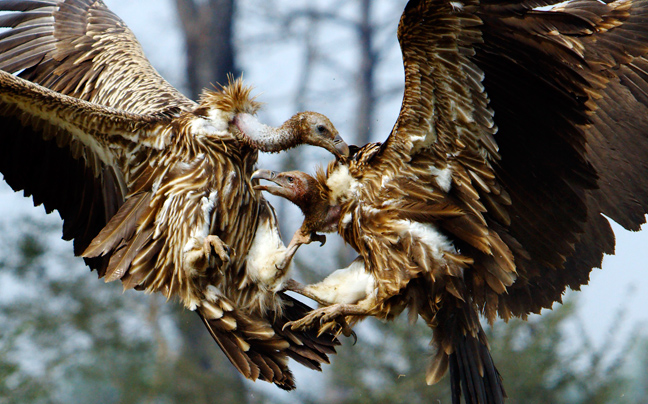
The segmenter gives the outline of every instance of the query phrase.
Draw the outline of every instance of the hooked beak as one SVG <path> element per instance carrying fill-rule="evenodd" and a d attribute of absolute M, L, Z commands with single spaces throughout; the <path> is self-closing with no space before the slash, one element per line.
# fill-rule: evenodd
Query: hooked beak
<path fill-rule="evenodd" d="M 264 169 L 259 169 L 254 172 L 251 177 L 251 181 L 256 179 L 260 180 L 262 179 L 274 182 L 276 183 L 275 179 L 277 178 L 278 172 L 270 170 Z M 271 188 L 277 188 L 275 187 L 271 187 L 264 185 L 257 184 L 253 186 L 253 189 L 258 190 L 267 191 L 271 191 Z"/>
<path fill-rule="evenodd" d="M 338 154 L 338 157 L 349 157 L 349 147 L 339 134 L 337 134 L 333 140 L 333 144 L 335 145 L 335 150 Z"/>
<path fill-rule="evenodd" d="M 338 154 L 338 157 L 348 157 L 350 153 L 350 151 L 348 146 L 344 141 L 340 135 L 339 134 L 335 136 L 334 141 L 335 149 Z"/>

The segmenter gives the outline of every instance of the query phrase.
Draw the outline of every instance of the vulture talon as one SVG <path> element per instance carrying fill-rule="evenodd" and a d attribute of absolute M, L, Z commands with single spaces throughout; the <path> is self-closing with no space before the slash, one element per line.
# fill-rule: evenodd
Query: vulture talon
<path fill-rule="evenodd" d="M 315 232 L 312 232 L 310 235 L 310 242 L 316 241 L 320 242 L 320 247 L 324 246 L 326 242 L 326 236 L 323 234 L 319 234 Z"/>
<path fill-rule="evenodd" d="M 230 262 L 231 252 L 231 248 L 222 241 L 218 236 L 214 235 L 210 235 L 204 238 L 205 252 L 208 257 L 214 255 L 219 257 L 223 263 Z"/>

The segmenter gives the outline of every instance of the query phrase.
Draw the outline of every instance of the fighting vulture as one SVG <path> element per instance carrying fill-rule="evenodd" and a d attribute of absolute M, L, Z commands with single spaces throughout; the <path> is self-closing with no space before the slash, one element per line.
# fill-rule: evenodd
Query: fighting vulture
<path fill-rule="evenodd" d="M 275 183 L 258 187 L 291 200 L 301 207 L 306 219 L 291 244 L 305 243 L 333 222 L 335 229 L 360 255 L 349 268 L 337 271 L 320 283 L 304 287 L 301 291 L 327 306 L 288 326 L 293 328 L 322 327 L 339 318 L 357 320 L 370 315 L 389 320 L 407 308 L 414 319 L 420 316 L 432 330 L 436 352 L 426 374 L 427 383 L 436 383 L 449 368 L 453 403 L 460 403 L 462 393 L 467 403 L 502 403 L 506 395 L 478 318 L 480 313 L 489 321 L 527 316 L 560 301 L 567 287 L 575 290 L 587 283 L 591 268 L 600 266 L 604 254 L 614 253 L 615 238 L 606 216 L 629 230 L 639 230 L 648 209 L 648 2 L 644 0 L 613 1 L 577 0 L 546 9 L 553 2 L 540 0 L 409 0 L 397 29 L 405 68 L 405 90 L 400 114 L 387 141 L 352 149 L 351 157 L 332 163 L 314 178 L 301 173 L 260 170 L 253 175 Z"/>
<path fill-rule="evenodd" d="M 253 117 L 260 105 L 250 97 L 250 90 L 237 79 L 218 91 L 205 90 L 198 104 L 188 99 L 166 82 L 151 66 L 130 29 L 99 0 L 13 0 L 0 2 L 0 26 L 8 29 L 0 34 L 0 171 L 13 190 L 22 190 L 38 205 L 43 204 L 47 212 L 57 210 L 63 220 L 63 239 L 74 240 L 74 252 L 107 281 L 122 280 L 124 287 L 161 293 L 168 298 L 177 297 L 188 309 L 196 311 L 233 365 L 247 378 L 265 380 L 289 391 L 295 384 L 287 363 L 289 357 L 310 368 L 320 369 L 337 342 L 332 335 L 282 329 L 286 322 L 299 319 L 311 309 L 281 292 L 288 268 L 278 269 L 286 250 L 280 238 L 273 209 L 250 182 L 259 150 L 274 152 L 305 143 L 325 148 L 340 157 L 349 151 L 326 116 L 310 112 L 297 114 L 278 129 L 263 125 Z"/>

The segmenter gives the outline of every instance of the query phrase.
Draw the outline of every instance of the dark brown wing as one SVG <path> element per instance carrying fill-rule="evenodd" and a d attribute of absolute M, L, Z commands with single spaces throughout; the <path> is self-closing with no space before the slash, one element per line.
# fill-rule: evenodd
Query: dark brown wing
<path fill-rule="evenodd" d="M 523 316 L 559 301 L 566 287 L 577 289 L 588 281 L 591 268 L 600 266 L 604 253 L 614 253 L 614 235 L 603 213 L 628 229 L 638 230 L 648 209 L 645 172 L 648 155 L 648 132 L 645 61 L 648 45 L 647 2 L 639 1 L 604 3 L 582 0 L 560 8 L 558 12 L 527 11 L 513 15 L 503 12 L 495 1 L 481 16 L 484 21 L 483 44 L 478 45 L 475 60 L 485 73 L 484 81 L 499 128 L 496 137 L 502 159 L 495 164 L 495 174 L 510 195 L 512 203 L 508 208 L 510 223 L 500 221 L 492 226 L 505 226 L 499 232 L 515 252 L 518 278 L 505 294 L 497 297 L 487 290 L 479 301 L 492 317 L 497 309 L 502 317 Z"/>
<path fill-rule="evenodd" d="M 0 123 L 4 129 L 0 133 L 0 171 L 9 185 L 16 190 L 24 190 L 26 196 L 33 196 L 35 205 L 43 203 L 47 212 L 58 210 L 64 220 L 63 239 L 75 239 L 75 253 L 80 254 L 122 204 L 127 193 L 122 170 L 125 162 L 136 149 L 162 148 L 165 142 L 158 129 L 167 125 L 170 120 L 166 115 L 158 116 L 139 115 L 112 109 L 57 93 L 0 70 Z"/>
<path fill-rule="evenodd" d="M 140 114 L 175 113 L 179 110 L 193 109 L 195 104 L 180 93 L 159 75 L 146 58 L 139 43 L 129 28 L 99 0 L 2 0 L 0 4 L 0 11 L 13 11 L 0 15 L 0 27 L 12 28 L 0 35 L 0 69 L 13 73 L 20 72 L 21 77 L 62 93 L 96 103 Z"/>
<path fill-rule="evenodd" d="M 439 227 L 450 234 L 460 251 L 474 259 L 473 271 L 466 278 L 474 298 L 489 318 L 523 316 L 559 301 L 566 287 L 576 288 L 587 282 L 592 267 L 600 266 L 603 254 L 614 252 L 614 236 L 604 214 L 630 229 L 638 229 L 648 208 L 648 194 L 645 177 L 648 153 L 646 108 L 648 104 L 648 62 L 644 57 L 648 49 L 647 1 L 604 2 L 578 0 L 549 12 L 531 9 L 549 2 L 469 1 L 435 1 L 409 1 L 398 29 L 405 67 L 406 81 L 402 110 L 390 137 L 368 163 L 372 169 L 363 171 L 362 176 L 385 176 L 407 182 L 414 178 L 434 180 L 425 183 L 431 194 L 443 190 L 448 195 L 444 201 L 465 211 L 465 217 L 436 221 Z M 447 183 L 441 182 L 441 171 L 450 174 Z"/>

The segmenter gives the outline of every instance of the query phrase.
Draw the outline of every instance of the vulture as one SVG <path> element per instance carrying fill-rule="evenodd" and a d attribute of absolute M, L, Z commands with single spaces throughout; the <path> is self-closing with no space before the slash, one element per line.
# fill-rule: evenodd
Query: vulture
<path fill-rule="evenodd" d="M 74 252 L 107 281 L 122 280 L 123 286 L 178 299 L 186 308 L 196 311 L 232 364 L 248 379 L 268 381 L 287 391 L 295 388 L 288 357 L 315 370 L 327 361 L 337 342 L 333 335 L 283 329 L 284 325 L 305 315 L 311 308 L 281 292 L 289 268 L 279 266 L 287 251 L 280 238 L 274 210 L 250 182 L 259 151 L 275 152 L 305 143 L 322 147 L 339 157 L 349 150 L 328 118 L 313 112 L 298 113 L 277 129 L 261 124 L 254 116 L 259 106 L 241 80 L 232 80 L 224 88 L 204 91 L 198 104 L 184 97 L 152 68 L 131 30 L 99 0 L 0 0 L 0 27 L 9 28 L 0 34 L 0 171 L 11 188 L 33 198 L 34 205 L 43 204 L 47 212 L 58 211 L 63 221 L 63 239 L 74 240 Z"/>
<path fill-rule="evenodd" d="M 648 210 L 648 4 L 645 0 L 598 1 L 576 0 L 565 3 L 549 0 L 409 0 L 397 28 L 405 70 L 405 88 L 400 114 L 387 140 L 352 148 L 350 156 L 331 163 L 314 177 L 296 172 L 280 174 L 263 169 L 252 175 L 275 183 L 257 187 L 295 202 L 302 210 L 306 219 L 293 240 L 295 245 L 309 242 L 319 231 L 336 230 L 360 255 L 348 268 L 336 271 L 319 284 L 292 288 L 326 305 L 286 327 L 294 329 L 316 328 L 346 317 L 354 322 L 369 315 L 388 320 L 408 309 L 412 321 L 420 316 L 431 329 L 436 350 L 426 373 L 427 384 L 437 383 L 449 369 L 452 402 L 503 403 L 506 396 L 503 382 L 493 362 L 479 316 L 489 321 L 527 316 L 560 301 L 567 287 L 576 290 L 588 282 L 590 270 L 601 265 L 604 254 L 614 254 L 615 240 L 608 218 L 631 230 L 638 231 Z"/>

